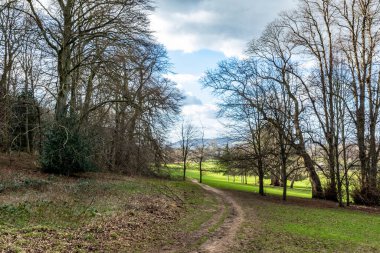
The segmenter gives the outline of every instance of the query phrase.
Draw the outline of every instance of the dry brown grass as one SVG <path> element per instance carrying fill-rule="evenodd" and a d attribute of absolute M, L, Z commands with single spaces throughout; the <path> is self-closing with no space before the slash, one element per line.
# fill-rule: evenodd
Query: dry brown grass
<path fill-rule="evenodd" d="M 37 167 L 35 157 L 23 154 L 9 156 L 0 154 L 0 183 L 2 187 L 0 194 L 0 251 L 11 252 L 84 252 L 94 251 L 99 252 L 120 252 L 157 251 L 157 249 L 176 247 L 178 240 L 184 240 L 180 247 L 187 247 L 194 242 L 187 240 L 217 209 L 209 207 L 215 204 L 215 200 L 209 195 L 203 192 L 199 187 L 187 182 L 165 181 L 156 179 L 134 178 L 104 172 L 80 174 L 75 177 L 64 177 L 45 174 L 40 172 Z M 187 228 L 188 224 L 192 225 L 192 231 Z M 199 213 L 200 209 L 206 212 Z"/>

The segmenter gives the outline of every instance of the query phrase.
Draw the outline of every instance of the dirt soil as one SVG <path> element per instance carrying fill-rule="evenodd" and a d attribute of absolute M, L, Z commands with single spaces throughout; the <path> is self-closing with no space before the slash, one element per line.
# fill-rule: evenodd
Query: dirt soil
<path fill-rule="evenodd" d="M 200 185 L 205 190 L 218 196 L 224 203 L 226 207 L 227 204 L 228 211 L 228 215 L 218 229 L 208 239 L 208 240 L 201 245 L 198 250 L 193 252 L 212 253 L 228 252 L 228 249 L 233 245 L 235 241 L 235 237 L 239 228 L 243 221 L 243 212 L 241 207 L 237 203 L 231 195 L 224 191 L 219 190 L 203 184 L 198 183 L 197 181 L 193 180 L 193 182 Z"/>

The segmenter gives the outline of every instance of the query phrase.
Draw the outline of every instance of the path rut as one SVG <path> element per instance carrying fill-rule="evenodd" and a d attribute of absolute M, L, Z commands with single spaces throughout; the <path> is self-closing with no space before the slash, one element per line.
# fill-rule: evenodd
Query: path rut
<path fill-rule="evenodd" d="M 234 240 L 237 232 L 239 228 L 243 221 L 243 212 L 240 206 L 228 193 L 200 183 L 195 180 L 191 181 L 199 185 L 204 189 L 210 193 L 218 195 L 230 207 L 230 211 L 227 217 L 224 221 L 222 225 L 217 229 L 213 235 L 195 251 L 192 253 L 215 253 L 228 252 L 228 248 L 234 244 Z"/>

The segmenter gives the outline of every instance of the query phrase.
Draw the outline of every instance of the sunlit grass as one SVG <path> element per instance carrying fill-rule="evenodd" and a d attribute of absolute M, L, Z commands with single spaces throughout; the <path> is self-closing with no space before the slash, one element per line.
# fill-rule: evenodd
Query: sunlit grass
<path fill-rule="evenodd" d="M 309 206 L 304 206 L 295 204 L 291 205 L 284 205 L 283 202 L 275 202 L 264 198 L 254 197 L 242 194 L 233 194 L 239 202 L 246 214 L 246 220 L 239 232 L 238 237 L 241 243 L 236 243 L 237 246 L 230 252 L 259 252 L 263 251 L 268 252 L 379 252 L 380 246 L 380 215 L 338 208 L 328 208 Z"/>
<path fill-rule="evenodd" d="M 214 162 L 205 162 L 203 165 L 204 172 L 203 173 L 203 183 L 217 188 L 224 189 L 244 191 L 259 193 L 258 178 L 254 176 L 248 176 L 246 185 L 241 179 L 240 175 L 235 177 L 222 174 L 224 173 L 212 172 L 210 171 L 218 171 L 217 164 Z M 288 196 L 297 197 L 307 198 L 311 198 L 311 191 L 310 182 L 306 180 L 294 182 L 294 189 L 288 188 L 287 193 Z M 265 194 L 274 195 L 282 195 L 283 189 L 282 187 L 274 187 L 270 185 L 270 179 L 266 179 L 264 182 L 265 188 L 264 187 Z M 197 168 L 197 164 L 190 163 L 186 172 L 186 177 L 190 179 L 195 179 L 199 180 L 199 171 Z M 168 166 L 170 174 L 174 176 L 183 176 L 182 164 L 170 164 Z M 290 185 L 290 182 L 287 183 Z"/>

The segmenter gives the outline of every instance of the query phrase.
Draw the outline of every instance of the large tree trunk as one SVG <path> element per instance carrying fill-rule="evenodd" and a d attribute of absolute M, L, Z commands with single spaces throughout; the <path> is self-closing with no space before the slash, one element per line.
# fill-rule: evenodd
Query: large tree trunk
<path fill-rule="evenodd" d="M 57 69 L 59 81 L 58 86 L 57 98 L 56 109 L 56 120 L 60 121 L 66 118 L 67 114 L 67 109 L 68 95 L 71 89 L 72 81 L 71 75 L 72 68 L 71 64 L 72 58 L 71 44 L 72 34 L 72 17 L 72 10 L 74 2 L 73 0 L 68 0 L 63 10 L 64 25 L 63 30 L 61 47 L 58 52 L 58 62 Z"/>
<path fill-rule="evenodd" d="M 329 141 L 328 148 L 329 152 L 328 156 L 329 176 L 329 183 L 325 192 L 325 198 L 328 200 L 334 201 L 338 201 L 337 184 L 336 174 L 338 169 L 337 167 L 336 169 L 335 154 L 335 146 L 333 142 L 334 141 Z"/>
<path fill-rule="evenodd" d="M 305 149 L 301 149 L 300 151 L 299 149 L 299 155 L 303 158 L 305 166 L 308 172 L 312 187 L 312 198 L 323 199 L 324 197 L 323 189 L 318 174 L 316 173 L 314 163 L 310 156 L 306 151 Z"/>
<path fill-rule="evenodd" d="M 91 69 L 91 71 L 87 79 L 87 83 L 85 97 L 84 102 L 82 107 L 81 118 L 81 124 L 85 124 L 88 123 L 90 106 L 92 101 L 93 95 L 93 90 L 94 84 L 93 84 L 95 77 L 97 68 L 94 69 Z"/>
<path fill-rule="evenodd" d="M 312 198 L 324 199 L 324 195 L 322 185 L 318 174 L 315 169 L 314 163 L 310 156 L 307 152 L 304 138 L 303 133 L 301 129 L 300 118 L 300 108 L 298 100 L 296 96 L 292 92 L 289 84 L 285 80 L 285 74 L 284 75 L 284 84 L 287 90 L 289 96 L 293 102 L 295 107 L 295 111 L 293 116 L 295 131 L 296 129 L 296 136 L 300 144 L 292 143 L 298 155 L 303 158 L 306 169 L 308 172 L 312 187 Z M 285 73 L 285 69 L 284 72 Z"/>
<path fill-rule="evenodd" d="M 60 121 L 66 118 L 67 114 L 67 108 L 68 94 L 70 90 L 70 82 L 71 82 L 69 74 L 70 68 L 70 59 L 69 50 L 70 49 L 66 48 L 59 53 L 58 69 L 59 81 L 59 85 L 57 97 L 56 108 L 56 121 Z"/>
<path fill-rule="evenodd" d="M 3 72 L 0 79 L 0 151 L 6 152 L 9 151 L 10 146 L 10 142 L 9 121 L 10 121 L 9 114 L 9 108 L 10 110 L 8 91 L 9 93 L 9 76 L 10 76 L 13 64 L 13 58 L 12 54 L 10 54 L 8 49 L 6 48 L 3 61 L 4 67 Z"/>

